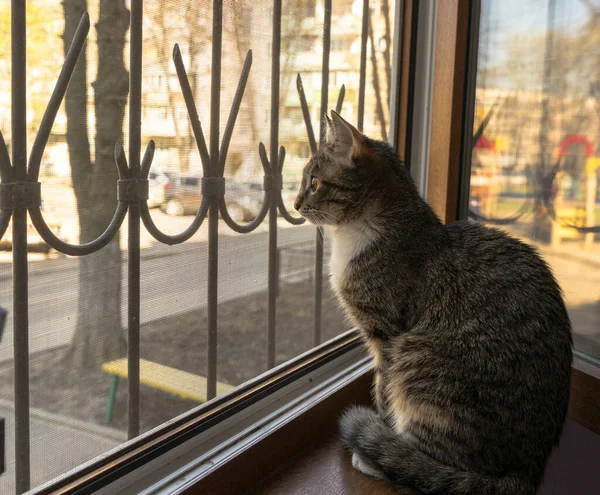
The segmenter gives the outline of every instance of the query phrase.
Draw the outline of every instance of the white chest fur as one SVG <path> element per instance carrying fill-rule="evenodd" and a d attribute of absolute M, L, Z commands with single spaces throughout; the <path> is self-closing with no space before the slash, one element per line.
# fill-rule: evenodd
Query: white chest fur
<path fill-rule="evenodd" d="M 345 276 L 347 268 L 352 259 L 360 255 L 377 237 L 377 232 L 363 221 L 350 224 L 346 224 L 332 228 L 331 232 L 332 236 L 332 249 L 329 267 L 332 286 L 336 292 L 339 292 Z"/>

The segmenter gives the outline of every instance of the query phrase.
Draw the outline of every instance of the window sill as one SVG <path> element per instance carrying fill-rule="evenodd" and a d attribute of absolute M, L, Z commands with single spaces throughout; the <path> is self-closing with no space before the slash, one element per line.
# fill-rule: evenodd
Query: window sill
<path fill-rule="evenodd" d="M 369 365 L 362 373 L 319 402 L 311 405 L 288 422 L 285 427 L 268 434 L 249 449 L 206 477 L 188 485 L 187 490 L 178 493 L 194 493 L 200 486 L 209 493 L 306 493 L 372 494 L 383 495 L 401 493 L 378 480 L 363 475 L 352 468 L 350 458 L 337 439 L 337 420 L 342 410 L 350 404 L 370 402 L 369 392 L 372 378 Z M 550 459 L 545 479 L 539 494 L 552 495 L 576 493 L 591 493 L 596 483 L 595 461 L 600 455 L 600 411 L 598 405 L 600 394 L 600 372 L 577 357 L 573 367 L 571 400 L 568 419 L 559 447 Z M 281 459 L 289 459 L 282 466 Z"/>
<path fill-rule="evenodd" d="M 350 457 L 336 437 L 332 436 L 305 449 L 282 467 L 271 477 L 248 492 L 266 495 L 301 493 L 305 495 L 328 493 L 360 495 L 400 495 L 414 493 L 407 490 L 397 490 L 381 481 L 362 474 L 352 467 Z M 572 421 L 568 419 L 559 447 L 553 454 L 549 462 L 545 478 L 538 495 L 551 495 L 583 493 L 593 493 L 597 488 L 597 460 L 600 456 L 600 437 Z"/>

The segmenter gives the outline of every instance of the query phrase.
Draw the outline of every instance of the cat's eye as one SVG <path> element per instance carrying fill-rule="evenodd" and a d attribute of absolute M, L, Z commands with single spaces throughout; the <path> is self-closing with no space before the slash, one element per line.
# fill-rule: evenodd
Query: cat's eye
<path fill-rule="evenodd" d="M 311 190 L 315 191 L 318 187 L 320 183 L 319 179 L 315 177 L 314 176 L 311 180 Z"/>

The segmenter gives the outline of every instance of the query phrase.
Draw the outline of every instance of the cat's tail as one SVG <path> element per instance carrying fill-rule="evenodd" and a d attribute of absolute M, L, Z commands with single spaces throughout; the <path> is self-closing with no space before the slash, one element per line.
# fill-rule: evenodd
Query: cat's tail
<path fill-rule="evenodd" d="M 360 457 L 360 462 L 368 464 L 366 471 L 376 471 L 393 484 L 413 488 L 427 494 L 470 495 L 508 495 L 535 494 L 535 487 L 530 483 L 517 477 L 498 477 L 465 471 L 441 463 L 412 446 L 400 436 L 373 410 L 361 406 L 347 410 L 341 420 L 341 437 L 346 446 L 356 455 Z"/>

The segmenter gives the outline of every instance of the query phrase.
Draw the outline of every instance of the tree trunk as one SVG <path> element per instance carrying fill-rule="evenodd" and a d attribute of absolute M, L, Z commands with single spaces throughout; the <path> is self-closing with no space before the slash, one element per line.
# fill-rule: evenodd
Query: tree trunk
<path fill-rule="evenodd" d="M 189 69 L 188 73 L 191 92 L 196 101 L 199 101 L 198 92 L 199 80 L 198 57 L 201 53 L 202 47 L 207 47 L 207 42 L 206 35 L 202 37 L 198 34 L 206 28 L 205 24 L 196 13 L 197 5 L 193 2 L 189 2 L 187 6 L 185 17 L 188 24 L 188 29 L 187 36 L 189 51 Z M 189 117 L 186 112 L 185 124 L 187 140 L 184 139 L 186 150 L 186 165 L 189 170 L 191 164 L 191 154 L 195 152 L 196 148 L 195 138 Z"/>
<path fill-rule="evenodd" d="M 385 48 L 383 55 L 385 66 L 386 83 L 388 102 L 390 98 L 391 86 L 391 49 L 392 41 L 391 37 L 390 18 L 389 4 L 388 0 L 382 0 L 381 7 L 382 14 L 384 18 L 385 30 L 384 32 Z"/>
<path fill-rule="evenodd" d="M 372 23 L 369 23 L 369 34 L 371 49 L 370 51 L 372 67 L 372 74 L 373 84 L 376 100 L 376 114 L 380 123 L 381 131 L 381 139 L 386 142 L 387 140 L 386 122 L 383 107 L 380 88 L 378 72 L 377 61 Z"/>
<path fill-rule="evenodd" d="M 80 224 L 80 242 L 88 242 L 98 237 L 109 224 L 117 204 L 116 191 L 117 174 L 113 154 L 116 141 L 123 138 L 122 130 L 128 89 L 128 76 L 123 59 L 125 36 L 129 26 L 129 13 L 123 0 L 101 0 L 99 20 L 97 24 L 98 67 L 97 80 L 93 83 L 96 120 L 95 163 L 91 164 L 87 127 L 87 111 L 86 60 L 83 54 L 74 73 L 66 96 L 67 130 L 72 178 Z M 123 356 L 127 349 L 121 322 L 121 255 L 118 233 L 114 240 L 101 251 L 79 258 L 79 285 L 76 330 L 66 357 L 75 368 L 98 367 L 104 361 Z M 64 0 L 65 24 L 65 53 L 68 48 L 81 14 L 87 7 L 85 0 Z"/>
<path fill-rule="evenodd" d="M 244 14 L 245 10 L 251 7 L 244 3 L 233 2 L 231 5 L 233 13 L 232 17 L 233 25 L 233 34 L 235 41 L 240 67 L 243 66 L 248 49 L 250 49 L 250 41 L 249 28 L 246 17 Z M 255 102 L 255 90 L 252 77 L 249 77 L 247 82 L 242 105 L 245 105 L 249 114 L 248 119 L 250 126 L 251 132 L 250 141 L 252 147 L 259 141 L 257 118 Z M 251 171 L 246 170 L 243 172 L 254 175 L 260 175 L 262 169 L 260 162 L 256 162 L 255 167 Z"/>
<path fill-rule="evenodd" d="M 87 45 L 82 52 L 70 81 L 65 99 L 65 106 L 67 118 L 67 140 L 71 169 L 72 182 L 75 190 L 78 214 L 81 215 L 82 206 L 88 201 L 81 201 L 88 190 L 88 185 L 91 172 L 91 162 L 87 120 Z M 87 9 L 87 0 L 64 0 L 62 4 L 65 18 L 65 30 L 63 36 L 64 52 L 66 56 L 77 27 L 82 15 Z"/>
<path fill-rule="evenodd" d="M 155 20 L 158 24 L 161 34 L 157 37 L 156 41 L 160 58 L 160 62 L 165 76 L 167 96 L 168 96 L 169 107 L 172 119 L 175 136 L 175 145 L 177 149 L 179 160 L 179 170 L 183 172 L 187 172 L 189 168 L 189 150 L 185 150 L 184 141 L 180 127 L 180 123 L 176 104 L 173 95 L 173 89 L 171 88 L 170 67 L 172 49 L 169 45 L 169 31 L 165 17 L 166 11 L 170 8 L 163 3 L 158 6 L 158 15 Z"/>

